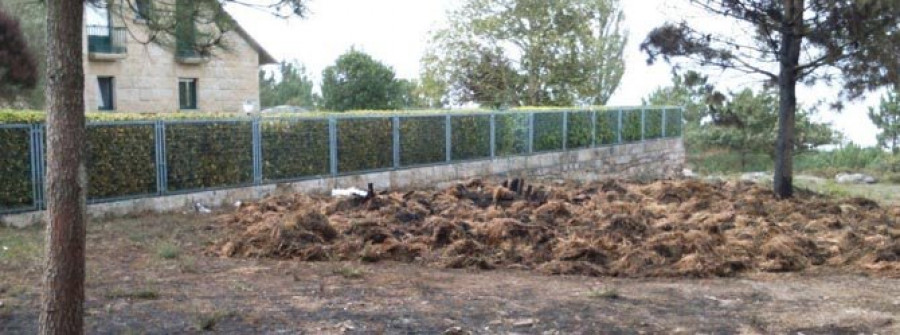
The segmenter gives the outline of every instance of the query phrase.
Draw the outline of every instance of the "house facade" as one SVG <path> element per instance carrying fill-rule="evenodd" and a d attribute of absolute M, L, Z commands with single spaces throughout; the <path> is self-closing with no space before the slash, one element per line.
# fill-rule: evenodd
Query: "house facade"
<path fill-rule="evenodd" d="M 255 111 L 259 109 L 259 87 L 258 70 L 261 65 L 275 63 L 275 59 L 235 22 L 233 28 L 222 34 L 221 46 L 204 55 L 174 46 L 165 46 L 160 43 L 150 43 L 148 21 L 142 18 L 142 12 L 147 11 L 152 1 L 131 1 L 128 5 L 112 2 L 106 6 L 86 4 L 84 38 L 85 105 L 88 111 L 105 111 L 151 113 L 163 113 L 181 111 L 224 112 L 244 112 L 247 105 L 253 105 Z"/>

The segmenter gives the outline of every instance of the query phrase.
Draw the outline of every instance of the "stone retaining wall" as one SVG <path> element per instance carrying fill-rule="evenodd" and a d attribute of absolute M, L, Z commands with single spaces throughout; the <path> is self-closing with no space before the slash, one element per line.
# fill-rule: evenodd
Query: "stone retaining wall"
<path fill-rule="evenodd" d="M 630 177 L 645 178 L 672 177 L 681 174 L 685 160 L 685 149 L 681 138 L 670 138 L 620 145 L 492 159 L 344 176 L 322 178 L 286 183 L 220 190 L 89 205 L 87 214 L 92 218 L 127 215 L 148 212 L 164 212 L 192 210 L 194 204 L 198 202 L 211 207 L 228 206 L 237 201 L 253 201 L 272 194 L 300 192 L 305 193 L 319 193 L 328 192 L 334 188 L 354 187 L 364 188 L 368 182 L 374 183 L 377 190 L 442 187 L 447 183 L 477 177 L 531 177 L 552 176 L 560 178 L 590 181 L 613 177 Z M 23 227 L 41 223 L 43 219 L 43 211 L 1 216 L 0 221 L 6 225 Z"/>

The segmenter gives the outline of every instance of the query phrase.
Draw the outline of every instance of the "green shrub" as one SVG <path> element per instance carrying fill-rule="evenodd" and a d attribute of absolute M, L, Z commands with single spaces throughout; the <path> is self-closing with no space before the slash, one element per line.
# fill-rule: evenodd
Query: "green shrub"
<path fill-rule="evenodd" d="M 571 149 L 586 148 L 592 146 L 592 141 L 591 137 L 592 133 L 592 112 L 588 111 L 583 111 L 579 112 L 570 112 L 568 115 L 566 148 Z"/>
<path fill-rule="evenodd" d="M 446 118 L 443 116 L 419 116 L 415 117 L 400 117 L 400 157 L 402 166 L 412 166 L 446 161 Z"/>
<path fill-rule="evenodd" d="M 393 166 L 393 138 L 392 131 L 393 127 L 391 118 L 363 118 L 351 119 L 337 119 L 337 137 L 338 171 L 341 173 L 389 168 Z"/>
<path fill-rule="evenodd" d="M 534 113 L 534 137 L 533 152 L 555 151 L 563 149 L 563 127 L 563 114 L 556 112 L 547 112 L 543 113 Z"/>
<path fill-rule="evenodd" d="M 622 122 L 622 138 L 623 142 L 634 142 L 642 140 L 641 117 L 641 110 L 637 109 L 629 110 L 623 111 Z"/>
<path fill-rule="evenodd" d="M 528 141 L 529 137 L 528 126 L 528 113 L 501 112 L 496 114 L 495 119 L 495 154 L 500 157 L 524 154 L 528 153 Z"/>
<path fill-rule="evenodd" d="M 0 128 L 0 165 L 0 210 L 27 207 L 33 203 L 33 194 L 30 149 L 30 128 Z"/>
<path fill-rule="evenodd" d="M 262 162 L 262 171 L 263 179 L 267 181 L 287 180 L 320 175 L 330 174 L 329 129 L 328 120 L 278 119 L 280 120 L 264 120 L 260 122 Z"/>
<path fill-rule="evenodd" d="M 619 112 L 614 110 L 609 111 L 597 111 L 596 128 L 596 143 L 599 145 L 610 145 L 618 142 L 618 118 Z"/>
<path fill-rule="evenodd" d="M 156 171 L 155 126 L 151 124 L 137 124 L 135 125 L 91 125 L 86 130 L 87 144 L 88 198 L 93 199 L 109 198 L 156 193 Z"/>
<path fill-rule="evenodd" d="M 220 121 L 209 123 L 166 123 L 167 186 L 169 191 L 179 191 L 242 185 L 253 182 L 251 123 L 240 121 Z"/>
<path fill-rule="evenodd" d="M 452 153 L 451 158 L 455 161 L 467 160 L 490 157 L 490 115 L 464 115 L 464 116 L 451 116 L 451 147 Z"/>
<path fill-rule="evenodd" d="M 682 111 L 679 109 L 668 109 L 666 112 L 666 137 L 677 137 L 681 136 L 683 132 Z"/>
<path fill-rule="evenodd" d="M 649 140 L 650 139 L 657 139 L 662 137 L 662 131 L 663 113 L 661 109 L 648 109 L 644 111 L 645 115 L 645 130 L 644 138 Z"/>

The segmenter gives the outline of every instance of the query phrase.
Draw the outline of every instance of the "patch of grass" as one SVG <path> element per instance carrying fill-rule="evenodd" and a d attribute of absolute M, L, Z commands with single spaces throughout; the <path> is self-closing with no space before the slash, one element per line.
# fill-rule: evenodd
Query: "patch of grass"
<path fill-rule="evenodd" d="M 202 313 L 198 315 L 195 321 L 195 325 L 198 330 L 205 331 L 213 331 L 216 325 L 221 321 L 226 318 L 234 316 L 235 314 L 234 312 L 228 311 L 217 310 L 211 313 Z"/>
<path fill-rule="evenodd" d="M 364 277 L 366 273 L 362 269 L 354 267 L 348 266 L 344 266 L 333 270 L 333 274 L 341 276 L 346 279 L 360 279 Z"/>
<path fill-rule="evenodd" d="M 38 228 L 30 228 L 24 229 L 0 227 L 0 264 L 9 265 L 16 267 L 22 267 L 37 266 L 43 258 L 43 238 L 42 229 Z"/>
<path fill-rule="evenodd" d="M 587 292 L 587 296 L 591 298 L 598 299 L 603 299 L 614 300 L 623 298 L 618 290 L 614 288 L 605 287 L 605 288 L 596 289 L 592 289 Z"/>
<path fill-rule="evenodd" d="M 140 300 L 156 300 L 160 298 L 159 294 L 155 290 L 149 289 L 139 289 L 141 290 L 130 291 L 118 290 L 114 290 L 106 294 L 107 299 L 117 299 Z"/>
<path fill-rule="evenodd" d="M 169 242 L 162 242 L 157 245 L 157 256 L 163 259 L 175 259 L 179 257 L 180 253 L 180 248 L 176 244 Z"/>

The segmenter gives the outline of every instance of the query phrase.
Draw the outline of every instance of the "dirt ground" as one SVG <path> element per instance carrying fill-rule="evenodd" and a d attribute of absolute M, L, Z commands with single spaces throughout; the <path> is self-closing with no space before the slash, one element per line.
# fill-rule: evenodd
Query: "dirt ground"
<path fill-rule="evenodd" d="M 231 232 L 221 229 L 220 215 L 174 214 L 113 219 L 90 223 L 88 236 L 87 333 L 95 334 L 157 334 L 214 332 L 232 334 L 343 334 L 468 334 L 518 333 L 523 334 L 635 334 L 646 333 L 767 334 L 771 333 L 810 334 L 900 334 L 900 280 L 850 268 L 829 268 L 789 273 L 744 271 L 727 278 L 684 279 L 680 278 L 628 278 L 546 275 L 536 271 L 503 267 L 492 270 L 448 269 L 432 264 L 410 264 L 386 260 L 371 264 L 358 261 L 303 262 L 289 259 L 224 258 L 209 252 Z M 42 230 L 0 228 L 0 334 L 30 334 L 36 331 Z"/>

